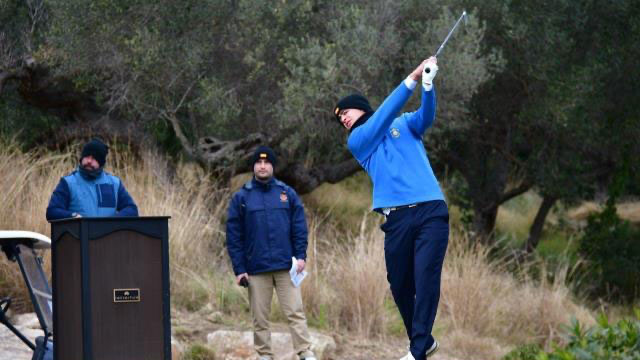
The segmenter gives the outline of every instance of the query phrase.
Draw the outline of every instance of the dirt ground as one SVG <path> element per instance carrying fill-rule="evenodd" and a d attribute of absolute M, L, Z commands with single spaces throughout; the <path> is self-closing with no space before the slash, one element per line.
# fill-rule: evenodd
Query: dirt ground
<path fill-rule="evenodd" d="M 323 331 L 322 333 L 333 337 L 336 344 L 336 351 L 331 358 L 335 360 L 349 359 L 364 360 L 382 360 L 399 359 L 407 354 L 408 340 L 389 336 L 383 339 L 367 339 L 351 337 L 336 333 L 330 333 Z M 225 319 L 218 316 L 183 312 L 173 312 L 172 317 L 172 327 L 177 331 L 176 338 L 182 343 L 187 346 L 194 343 L 207 344 L 206 335 L 219 329 L 242 331 L 250 331 L 251 327 L 247 319 L 240 324 L 231 324 L 229 319 Z M 430 360 L 460 360 L 447 354 L 446 349 L 440 349 Z M 274 323 L 272 330 L 285 332 L 289 329 L 286 324 Z"/>

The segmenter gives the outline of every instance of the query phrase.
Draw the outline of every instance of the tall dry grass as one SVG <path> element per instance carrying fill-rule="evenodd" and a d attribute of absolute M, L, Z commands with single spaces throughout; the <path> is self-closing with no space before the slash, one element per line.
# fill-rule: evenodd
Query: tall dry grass
<path fill-rule="evenodd" d="M 585 324 L 592 324 L 594 319 L 590 311 L 579 303 L 571 293 L 567 283 L 567 268 L 559 269 L 553 276 L 541 275 L 542 281 L 537 281 L 523 274 L 517 278 L 508 271 L 508 262 L 499 260 L 488 261 L 489 249 L 479 244 L 470 246 L 462 234 L 453 232 L 443 270 L 442 289 L 439 318 L 444 322 L 451 336 L 442 342 L 459 350 L 459 355 L 466 357 L 481 358 L 501 358 L 514 344 L 535 343 L 548 346 L 554 341 L 562 341 L 561 330 L 573 316 Z"/>
<path fill-rule="evenodd" d="M 198 311 L 218 311 L 233 319 L 245 319 L 236 323 L 246 323 L 249 317 L 246 292 L 234 284 L 224 243 L 224 219 L 230 191 L 208 177 L 205 171 L 194 165 L 179 163 L 172 167 L 159 155 L 151 152 L 135 157 L 125 150 L 115 148 L 109 156 L 107 170 L 123 178 L 124 183 L 139 206 L 141 215 L 170 215 L 170 253 L 172 305 L 176 308 Z M 592 321 L 591 313 L 574 299 L 565 283 L 563 273 L 553 274 L 554 282 L 517 278 L 507 271 L 504 263 L 487 261 L 488 249 L 478 246 L 469 247 L 463 233 L 453 231 L 444 265 L 441 302 L 437 323 L 437 335 L 448 352 L 465 358 L 497 359 L 518 344 L 533 342 L 546 344 L 559 339 L 559 329 L 573 316 L 588 323 Z M 386 279 L 382 233 L 377 226 L 380 220 L 377 215 L 363 216 L 359 229 L 345 231 L 334 224 L 332 212 L 307 209 L 309 229 L 308 268 L 310 275 L 302 285 L 303 299 L 310 323 L 324 330 L 367 338 L 383 339 L 392 335 L 389 330 L 400 318 L 384 304 L 392 302 Z M 47 153 L 24 153 L 12 144 L 2 143 L 0 147 L 0 228 L 36 231 L 48 235 L 50 230 L 44 216 L 51 192 L 61 177 L 72 170 L 77 159 L 75 150 L 59 154 Z M 21 281 L 13 281 L 18 267 L 0 259 L 0 296 L 21 294 Z"/>
<path fill-rule="evenodd" d="M 25 230 L 37 232 L 50 236 L 50 230 L 45 218 L 45 213 L 50 194 L 60 177 L 54 174 L 62 174 L 70 160 L 70 154 L 57 154 L 23 153 L 15 143 L 0 140 L 0 230 Z M 18 311 L 25 311 L 31 308 L 27 291 L 25 287 L 17 264 L 8 262 L 3 252 L 0 256 L 0 296 L 11 296 L 14 301 L 12 308 Z M 48 255 L 45 264 L 49 267 Z M 44 189 L 50 189 L 48 194 Z"/>
<path fill-rule="evenodd" d="M 180 163 L 174 169 L 170 169 L 166 161 L 157 154 L 148 151 L 136 158 L 128 150 L 115 148 L 110 152 L 105 170 L 119 176 L 138 205 L 141 216 L 164 215 L 172 217 L 169 223 L 170 236 L 171 282 L 173 301 L 186 307 L 198 307 L 202 304 L 218 299 L 217 290 L 212 284 L 218 284 L 216 273 L 225 266 L 223 227 L 220 223 L 224 210 L 226 194 L 220 186 L 215 185 L 206 173 L 198 167 Z M 51 194 L 61 177 L 74 170 L 77 160 L 78 146 L 61 154 L 32 152 L 23 153 L 16 144 L 6 141 L 0 144 L 0 224 L 0 229 L 7 230 L 12 229 L 34 231 L 50 236 L 50 227 L 45 218 L 45 213 Z M 0 295 L 7 295 L 16 298 L 16 310 L 26 310 L 29 301 L 16 265 L 10 264 L 3 258 L 0 262 L 0 284 L 2 288 Z"/>
<path fill-rule="evenodd" d="M 322 312 L 330 318 L 329 323 L 332 329 L 341 330 L 357 336 L 368 337 L 384 336 L 389 316 L 384 306 L 385 300 L 388 295 L 382 235 L 376 228 L 366 225 L 371 222 L 364 216 L 356 236 L 346 235 L 327 224 L 323 229 L 318 223 L 317 216 L 312 216 L 310 231 L 310 261 L 312 269 L 315 274 L 302 288 L 305 305 L 312 312 Z"/>

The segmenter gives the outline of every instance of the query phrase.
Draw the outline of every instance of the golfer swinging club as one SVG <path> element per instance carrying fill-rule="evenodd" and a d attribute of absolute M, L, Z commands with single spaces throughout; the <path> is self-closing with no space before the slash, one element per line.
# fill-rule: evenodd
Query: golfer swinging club
<path fill-rule="evenodd" d="M 334 110 L 335 118 L 350 132 L 347 141 L 349 150 L 369 175 L 373 184 L 373 209 L 385 215 L 386 221 L 381 227 L 385 234 L 385 257 L 387 276 L 394 299 L 402 317 L 410 342 L 409 352 L 402 360 L 423 360 L 437 352 L 439 345 L 431 334 L 439 301 L 442 266 L 448 243 L 449 227 L 449 213 L 443 194 L 431 168 L 422 140 L 422 135 L 435 119 L 436 98 L 433 81 L 438 69 L 435 56 L 422 62 L 384 101 L 377 110 L 373 110 L 365 96 L 354 94 L 341 98 Z M 416 111 L 397 115 L 411 96 L 417 84 L 421 80 L 421 107 Z"/>

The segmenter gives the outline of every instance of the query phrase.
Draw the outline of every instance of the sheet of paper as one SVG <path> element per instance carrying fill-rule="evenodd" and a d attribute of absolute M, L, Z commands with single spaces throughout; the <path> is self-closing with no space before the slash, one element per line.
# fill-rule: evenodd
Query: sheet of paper
<path fill-rule="evenodd" d="M 308 272 L 304 270 L 298 274 L 297 269 L 297 259 L 294 257 L 292 257 L 292 266 L 290 270 L 290 275 L 293 285 L 298 288 L 306 276 Z"/>

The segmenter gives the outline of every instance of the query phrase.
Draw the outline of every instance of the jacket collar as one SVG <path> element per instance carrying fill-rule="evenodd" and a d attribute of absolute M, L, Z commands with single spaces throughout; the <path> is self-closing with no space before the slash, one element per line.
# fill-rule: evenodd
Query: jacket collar
<path fill-rule="evenodd" d="M 356 121 L 350 129 L 349 132 L 350 133 L 358 127 L 362 125 L 372 116 L 374 112 L 372 110 L 371 112 L 367 112 L 364 114 L 357 120 Z"/>
<path fill-rule="evenodd" d="M 266 190 L 270 189 L 270 187 L 274 185 L 276 181 L 274 176 L 271 177 L 267 182 L 263 182 L 256 180 L 255 175 L 252 179 L 252 186 L 257 189 Z"/>

